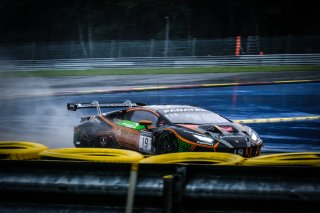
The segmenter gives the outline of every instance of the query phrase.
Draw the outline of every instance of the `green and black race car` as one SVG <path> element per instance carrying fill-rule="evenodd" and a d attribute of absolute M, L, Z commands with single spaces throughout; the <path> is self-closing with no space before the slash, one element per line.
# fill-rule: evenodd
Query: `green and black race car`
<path fill-rule="evenodd" d="M 118 148 L 128 149 L 138 151 L 145 154 L 158 154 L 176 152 L 205 152 L 225 152 L 237 154 L 246 157 L 250 157 L 259 155 L 263 141 L 253 129 L 247 126 L 234 122 L 215 113 L 201 108 L 185 105 L 148 105 L 127 101 L 123 103 L 108 103 L 100 104 L 96 101 L 89 103 L 69 103 L 67 107 L 72 111 L 82 108 L 97 108 L 97 115 L 82 117 L 79 125 L 75 126 L 74 131 L 74 145 L 77 147 L 95 147 Z M 122 107 L 122 109 L 106 113 L 101 113 L 101 108 L 114 108 Z"/>

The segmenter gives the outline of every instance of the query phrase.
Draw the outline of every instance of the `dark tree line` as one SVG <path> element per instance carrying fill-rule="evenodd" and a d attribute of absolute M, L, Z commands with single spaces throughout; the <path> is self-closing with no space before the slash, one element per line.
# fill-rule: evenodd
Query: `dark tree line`
<path fill-rule="evenodd" d="M 320 33 L 319 25 L 320 17 L 316 1 L 277 0 L 150 0 L 31 0 L 0 0 L 0 43 L 21 42 L 81 41 L 119 40 L 133 40 L 164 39 L 165 31 L 165 16 L 169 17 L 170 27 L 170 39 L 207 38 L 221 38 L 239 35 L 245 36 L 252 35 L 276 36 L 283 35 L 316 35 Z"/>

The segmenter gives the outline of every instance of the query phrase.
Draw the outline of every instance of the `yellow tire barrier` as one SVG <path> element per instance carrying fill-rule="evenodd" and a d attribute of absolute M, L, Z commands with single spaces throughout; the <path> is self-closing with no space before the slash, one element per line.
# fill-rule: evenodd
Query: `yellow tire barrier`
<path fill-rule="evenodd" d="M 256 157 L 251 158 L 244 161 L 242 165 L 247 166 L 320 166 L 320 152 L 301 152 L 299 153 L 288 153 L 274 154 L 264 155 Z"/>
<path fill-rule="evenodd" d="M 0 159 L 18 160 L 22 160 L 37 159 L 40 152 L 41 152 L 48 149 L 48 147 L 44 146 L 44 145 L 32 142 L 9 141 L 8 141 L 0 141 Z"/>
<path fill-rule="evenodd" d="M 70 160 L 91 161 L 98 162 L 119 163 L 134 163 L 139 161 L 143 159 L 143 155 L 139 153 L 133 151 L 117 149 L 101 148 L 61 148 L 59 149 L 51 149 L 44 151 L 40 154 L 41 159 L 47 159 L 66 160 Z"/>
<path fill-rule="evenodd" d="M 151 163 L 160 164 L 177 164 L 177 163 L 181 164 L 181 163 L 185 164 L 189 163 L 204 164 L 225 165 L 236 165 L 241 164 L 244 160 L 244 158 L 238 155 L 231 154 L 229 153 L 207 152 L 183 152 L 181 153 L 174 153 L 164 154 L 153 156 L 146 158 L 139 162 L 139 163 L 146 164 L 153 164 Z"/>

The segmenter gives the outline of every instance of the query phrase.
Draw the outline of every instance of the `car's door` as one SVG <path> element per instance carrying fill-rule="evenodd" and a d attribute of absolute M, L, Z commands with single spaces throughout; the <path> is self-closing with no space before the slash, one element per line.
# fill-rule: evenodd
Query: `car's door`
<path fill-rule="evenodd" d="M 117 126 L 115 130 L 117 139 L 120 145 L 126 146 L 126 147 L 137 150 L 147 153 L 151 153 L 152 145 L 152 132 L 145 129 L 145 126 L 139 124 L 139 120 L 148 120 L 152 122 L 152 126 L 156 126 L 158 121 L 158 116 L 151 112 L 144 110 L 128 110 L 125 114 L 122 119 L 117 122 Z"/>

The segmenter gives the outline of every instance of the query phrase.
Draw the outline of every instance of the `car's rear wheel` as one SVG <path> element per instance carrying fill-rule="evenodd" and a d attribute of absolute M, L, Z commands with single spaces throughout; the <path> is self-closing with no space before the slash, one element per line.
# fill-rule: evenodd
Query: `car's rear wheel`
<path fill-rule="evenodd" d="M 95 147 L 95 137 L 96 137 L 94 128 L 91 126 L 85 126 L 80 129 L 80 146 L 83 147 Z"/>
<path fill-rule="evenodd" d="M 159 136 L 156 148 L 156 153 L 158 154 L 171 153 L 178 152 L 178 140 L 174 134 L 170 132 L 164 132 Z"/>
<path fill-rule="evenodd" d="M 116 137 L 112 134 L 111 134 L 104 136 L 100 137 L 99 146 L 99 147 L 106 148 L 118 148 L 115 138 Z"/>

